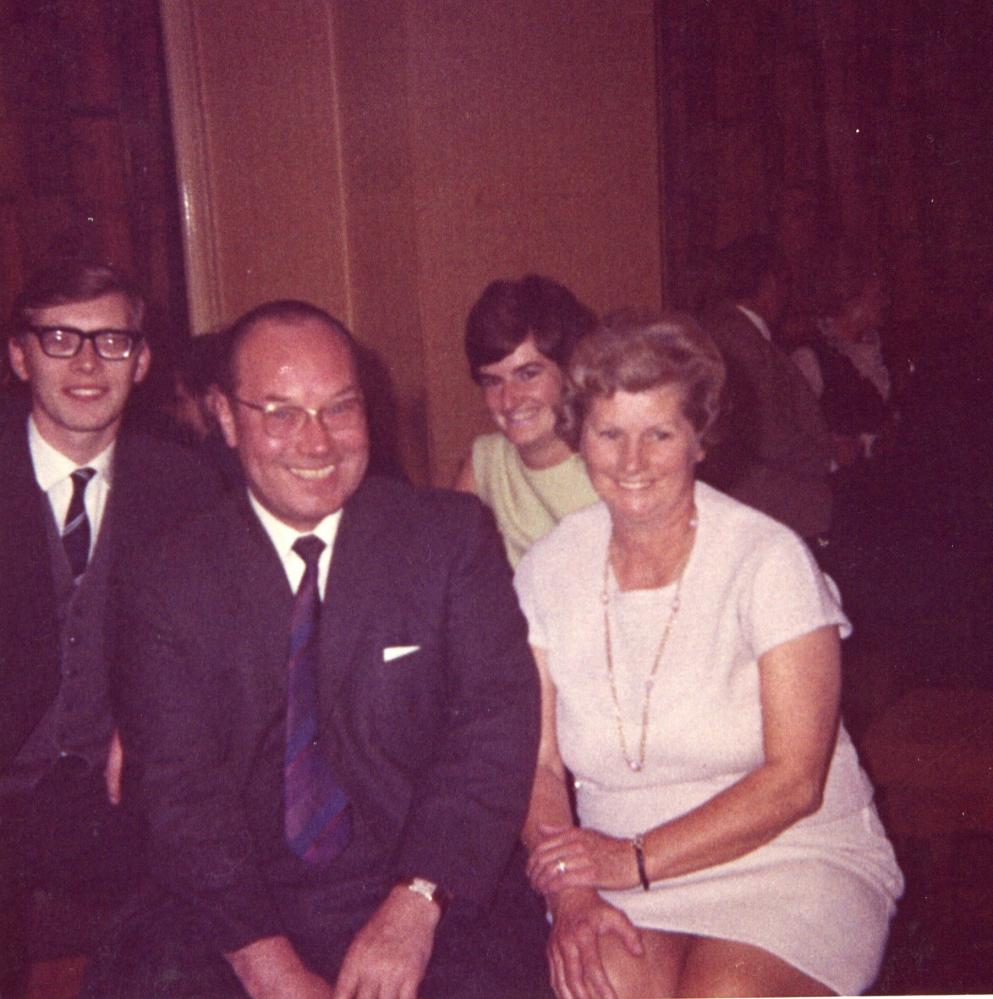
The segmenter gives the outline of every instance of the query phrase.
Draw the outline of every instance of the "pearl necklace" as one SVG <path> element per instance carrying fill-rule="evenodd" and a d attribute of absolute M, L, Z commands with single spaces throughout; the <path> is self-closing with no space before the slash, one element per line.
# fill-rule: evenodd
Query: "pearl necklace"
<path fill-rule="evenodd" d="M 609 610 L 609 583 L 610 551 L 609 544 L 604 566 L 603 586 L 601 596 L 603 611 L 608 680 L 613 703 L 615 720 L 622 754 L 626 764 L 632 772 L 640 772 L 644 766 L 650 716 L 650 702 L 656 676 L 666 649 L 672 629 L 680 608 L 682 584 L 685 572 L 685 563 L 679 574 L 670 610 L 652 666 L 645 680 L 641 722 L 641 731 L 637 759 L 632 759 L 628 751 L 615 678 Z M 691 531 L 697 527 L 697 519 L 694 511 L 689 523 Z"/>

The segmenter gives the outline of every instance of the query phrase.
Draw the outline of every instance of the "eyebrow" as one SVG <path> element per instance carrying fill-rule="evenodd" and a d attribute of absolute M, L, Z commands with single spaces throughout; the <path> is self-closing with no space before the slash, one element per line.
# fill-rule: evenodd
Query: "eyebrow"
<path fill-rule="evenodd" d="M 351 385 L 332 395 L 327 401 L 325 405 L 353 396 L 360 398 L 364 395 L 359 385 Z M 270 393 L 263 396 L 265 401 L 270 402 L 285 403 L 295 405 L 301 405 L 291 398 L 287 396 L 274 393 Z"/>
<path fill-rule="evenodd" d="M 509 373 L 511 375 L 515 374 L 529 367 L 537 365 L 543 366 L 548 362 L 544 359 L 534 359 L 518 365 L 511 369 Z M 484 370 L 480 369 L 479 374 L 479 378 L 500 378 L 505 376 L 492 372 L 488 372 Z"/>

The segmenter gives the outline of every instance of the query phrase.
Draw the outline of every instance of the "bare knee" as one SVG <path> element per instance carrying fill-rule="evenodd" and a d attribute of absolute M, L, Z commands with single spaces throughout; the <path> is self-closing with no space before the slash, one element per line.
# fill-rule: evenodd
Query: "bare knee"
<path fill-rule="evenodd" d="M 760 948 L 732 941 L 697 937 L 688 947 L 676 994 L 687 997 L 804 996 L 828 996 L 834 993 L 823 984 L 808 976 L 783 960 Z"/>
<path fill-rule="evenodd" d="M 601 939 L 601 956 L 607 976 L 620 999 L 642 999 L 646 996 L 661 997 L 674 996 L 682 967 L 688 936 L 641 929 L 640 933 L 644 949 L 643 955 L 634 955 L 624 946 L 619 937 L 608 935 Z"/>

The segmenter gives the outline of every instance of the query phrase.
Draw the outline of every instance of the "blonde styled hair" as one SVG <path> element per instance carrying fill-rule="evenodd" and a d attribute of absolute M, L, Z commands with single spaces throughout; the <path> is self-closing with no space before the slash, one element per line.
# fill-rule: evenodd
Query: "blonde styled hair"
<path fill-rule="evenodd" d="M 714 341 L 690 315 L 675 312 L 653 317 L 630 310 L 609 315 L 599 327 L 579 342 L 568 364 L 566 383 L 557 424 L 557 432 L 574 449 L 578 448 L 584 421 L 594 400 L 611 397 L 618 391 L 635 393 L 675 385 L 682 390 L 682 410 L 706 447 L 713 443 L 713 432 L 722 408 L 726 376 L 724 361 Z"/>

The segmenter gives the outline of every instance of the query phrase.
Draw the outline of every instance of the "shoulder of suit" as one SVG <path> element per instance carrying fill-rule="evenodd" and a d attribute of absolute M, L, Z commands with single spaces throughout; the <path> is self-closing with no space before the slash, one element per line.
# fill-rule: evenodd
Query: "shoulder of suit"
<path fill-rule="evenodd" d="M 418 522 L 450 529 L 459 521 L 476 519 L 487 514 L 486 506 L 475 495 L 446 488 L 419 487 L 402 480 L 371 475 L 367 477 L 345 507 L 346 512 L 352 511 L 353 515 L 376 516 L 385 521 L 400 524 Z"/>
<path fill-rule="evenodd" d="M 145 535 L 138 550 L 128 553 L 127 561 L 137 567 L 142 574 L 169 573 L 188 564 L 223 563 L 239 537 L 261 536 L 262 529 L 251 513 L 247 498 L 242 490 L 233 490 L 205 506 L 185 511 L 168 521 L 157 525 Z"/>
<path fill-rule="evenodd" d="M 163 507 L 174 506 L 178 513 L 194 512 L 212 506 L 225 490 L 223 476 L 216 462 L 202 450 L 192 448 L 138 431 L 122 431 L 118 438 L 114 472 L 115 484 L 131 491 L 140 490 L 144 501 L 155 503 L 157 497 Z"/>

